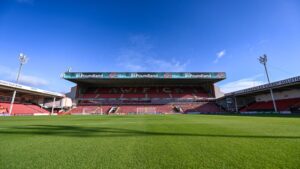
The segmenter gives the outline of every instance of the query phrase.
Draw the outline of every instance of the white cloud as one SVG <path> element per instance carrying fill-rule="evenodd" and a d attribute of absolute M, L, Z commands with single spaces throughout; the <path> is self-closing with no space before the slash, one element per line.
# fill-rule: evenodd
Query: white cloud
<path fill-rule="evenodd" d="M 150 65 L 152 65 L 153 70 L 158 71 L 171 71 L 178 72 L 185 71 L 186 67 L 189 62 L 189 61 L 182 63 L 174 58 L 168 61 L 159 59 L 155 59 L 150 57 L 150 58 L 147 59 L 146 62 L 147 63 Z"/>
<path fill-rule="evenodd" d="M 153 48 L 152 44 L 149 43 L 149 37 L 142 35 L 134 35 L 129 38 L 130 44 L 126 47 L 122 49 L 121 50 L 120 54 L 117 59 L 119 67 L 120 66 L 121 66 L 130 71 L 173 71 L 175 72 L 184 71 L 189 63 L 189 61 L 182 62 L 174 58 L 168 59 L 157 58 L 155 52 L 153 52 Z"/>
<path fill-rule="evenodd" d="M 218 58 L 222 58 L 226 53 L 226 50 L 223 50 L 219 52 L 218 51 L 217 56 Z"/>
<path fill-rule="evenodd" d="M 19 80 L 19 83 L 31 86 L 36 86 L 34 87 L 40 86 L 44 86 L 49 84 L 47 80 L 34 76 L 21 73 Z M 0 65 L 0 71 L 1 79 L 13 82 L 15 82 L 17 74 L 17 70 L 14 70 L 5 66 Z"/>
<path fill-rule="evenodd" d="M 142 66 L 134 64 L 128 63 L 126 63 L 122 66 L 125 66 L 128 70 L 133 71 L 143 71 L 144 69 Z"/>
<path fill-rule="evenodd" d="M 260 85 L 264 84 L 264 82 L 260 80 L 256 79 L 264 75 L 260 74 L 249 78 L 246 78 L 231 82 L 225 84 L 220 86 L 222 92 L 228 93 L 231 92 L 240 90 L 249 88 Z"/>
<path fill-rule="evenodd" d="M 27 75 L 24 75 L 20 76 L 20 80 L 19 78 L 20 83 L 29 85 L 34 86 L 43 86 L 48 85 L 48 82 L 44 79 L 34 76 Z"/>
<path fill-rule="evenodd" d="M 222 58 L 226 55 L 226 50 L 224 50 L 226 49 L 222 50 L 216 53 L 216 57 L 214 61 L 214 63 L 216 63 Z"/>

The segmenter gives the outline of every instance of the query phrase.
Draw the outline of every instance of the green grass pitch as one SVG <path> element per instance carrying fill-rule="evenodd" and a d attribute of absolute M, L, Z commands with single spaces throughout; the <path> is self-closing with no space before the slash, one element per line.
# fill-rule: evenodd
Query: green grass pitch
<path fill-rule="evenodd" d="M 201 169 L 238 168 L 242 169 L 253 168 L 264 169 L 289 168 L 300 169 L 300 117 L 265 117 L 243 116 L 215 115 L 130 115 L 128 116 L 70 116 L 36 117 L 0 117 L 0 169 L 29 168 L 77 169 L 108 168 L 114 169 L 123 168 L 139 169 L 148 168 L 154 169 L 159 168 L 179 168 L 186 169 L 190 168 Z"/>

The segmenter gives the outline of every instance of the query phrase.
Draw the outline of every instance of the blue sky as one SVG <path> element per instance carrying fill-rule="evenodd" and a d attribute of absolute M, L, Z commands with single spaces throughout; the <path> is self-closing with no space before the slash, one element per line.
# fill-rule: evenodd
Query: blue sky
<path fill-rule="evenodd" d="M 102 1 L 86 0 L 0 0 L 0 79 L 14 81 L 18 67 L 18 53 L 23 52 L 30 58 L 22 72 L 21 83 L 48 90 L 66 92 L 73 84 L 60 78 L 61 73 L 72 67 L 72 71 L 226 71 L 227 79 L 217 84 L 226 92 L 265 83 L 266 79 L 263 68 L 256 59 L 261 55 L 266 53 L 269 57 L 269 65 L 271 80 L 273 81 L 300 75 L 300 1 L 294 0 L 197 0 L 193 1 L 185 0 L 108 0 Z"/>

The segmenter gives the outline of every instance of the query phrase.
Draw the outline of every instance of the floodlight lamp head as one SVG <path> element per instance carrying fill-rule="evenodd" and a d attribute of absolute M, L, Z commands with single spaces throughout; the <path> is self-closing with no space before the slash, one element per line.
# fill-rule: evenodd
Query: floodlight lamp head
<path fill-rule="evenodd" d="M 265 55 L 259 57 L 259 62 L 262 64 L 266 64 L 267 60 L 267 56 Z"/>
<path fill-rule="evenodd" d="M 265 53 L 263 56 L 266 63 L 268 59 L 267 60 L 267 55 Z"/>
<path fill-rule="evenodd" d="M 25 54 L 21 53 L 20 52 L 19 59 L 20 63 L 22 64 L 26 64 L 28 60 L 27 56 Z"/>

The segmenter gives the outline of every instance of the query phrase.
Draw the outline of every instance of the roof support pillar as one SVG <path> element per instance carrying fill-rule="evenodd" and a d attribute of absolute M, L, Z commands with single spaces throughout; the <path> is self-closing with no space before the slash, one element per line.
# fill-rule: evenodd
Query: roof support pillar
<path fill-rule="evenodd" d="M 14 90 L 13 95 L 11 101 L 9 112 L 9 115 L 11 115 L 13 110 L 13 106 L 16 94 L 16 90 Z"/>
<path fill-rule="evenodd" d="M 51 114 L 52 116 L 54 112 L 54 110 L 56 98 L 55 96 L 53 99 L 52 107 Z"/>
<path fill-rule="evenodd" d="M 236 113 L 238 113 L 238 111 L 237 100 L 236 96 L 234 96 L 235 108 Z"/>

